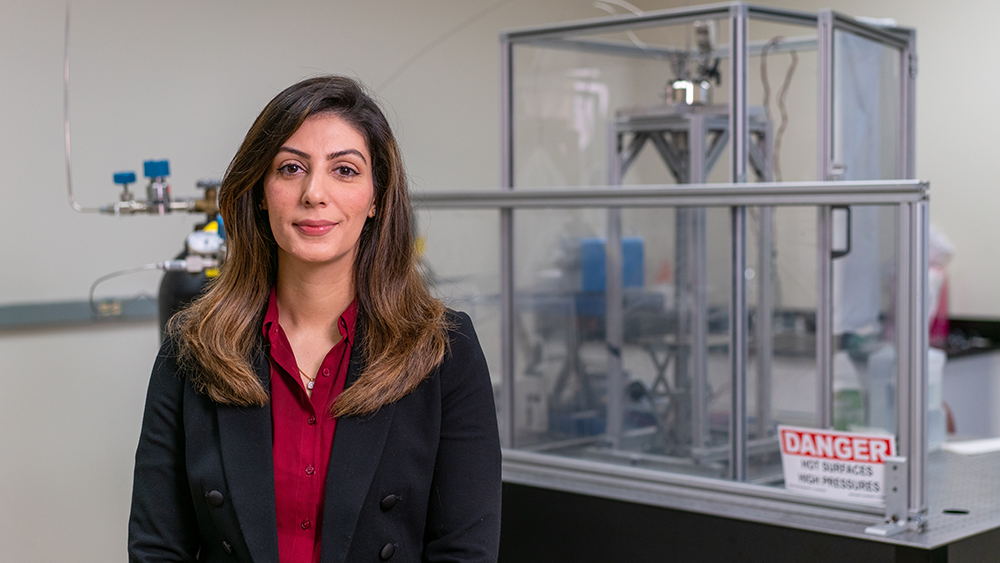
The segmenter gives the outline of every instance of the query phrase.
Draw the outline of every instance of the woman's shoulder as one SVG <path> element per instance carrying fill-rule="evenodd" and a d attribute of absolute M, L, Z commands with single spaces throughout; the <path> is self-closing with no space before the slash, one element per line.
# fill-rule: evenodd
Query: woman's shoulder
<path fill-rule="evenodd" d="M 467 313 L 446 307 L 445 316 L 446 327 L 452 340 L 459 335 L 468 337 L 469 336 L 475 337 L 475 331 L 471 317 Z"/>
<path fill-rule="evenodd" d="M 444 372 L 466 372 L 470 371 L 488 373 L 484 354 L 471 318 L 467 313 L 448 308 L 445 315 L 448 334 L 448 346 L 442 367 Z"/>

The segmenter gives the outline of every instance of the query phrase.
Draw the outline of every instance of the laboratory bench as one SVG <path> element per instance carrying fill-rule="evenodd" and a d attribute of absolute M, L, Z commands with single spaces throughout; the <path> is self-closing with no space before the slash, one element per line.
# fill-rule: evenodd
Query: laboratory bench
<path fill-rule="evenodd" d="M 627 492 L 604 491 L 605 495 L 577 493 L 573 484 L 519 476 L 504 482 L 501 563 L 586 563 L 690 561 L 793 563 L 857 562 L 940 563 L 1000 561 L 1000 452 L 969 456 L 939 450 L 928 454 L 926 529 L 922 532 L 909 531 L 887 538 L 864 533 L 867 526 L 877 522 L 878 516 L 796 514 L 765 501 L 695 500 L 662 496 L 653 503 L 648 495 L 640 502 L 625 500 Z"/>

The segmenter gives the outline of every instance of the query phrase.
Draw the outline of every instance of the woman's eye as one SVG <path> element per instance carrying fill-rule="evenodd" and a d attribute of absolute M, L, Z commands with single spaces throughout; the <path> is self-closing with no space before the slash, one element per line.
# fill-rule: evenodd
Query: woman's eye
<path fill-rule="evenodd" d="M 351 167 L 344 165 L 335 168 L 335 172 L 339 175 L 348 177 L 357 175 L 359 173 Z"/>
<path fill-rule="evenodd" d="M 302 167 L 297 164 L 292 163 L 288 163 L 279 167 L 278 170 L 280 172 L 287 175 L 293 175 L 303 170 Z"/>

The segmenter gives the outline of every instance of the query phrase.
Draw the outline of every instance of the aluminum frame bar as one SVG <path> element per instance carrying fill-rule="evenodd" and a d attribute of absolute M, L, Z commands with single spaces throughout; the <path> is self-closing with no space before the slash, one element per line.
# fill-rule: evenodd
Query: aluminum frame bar
<path fill-rule="evenodd" d="M 514 366 L 515 356 L 513 333 L 514 311 L 514 231 L 513 208 L 500 209 L 500 266 L 501 355 L 500 422 L 501 445 L 512 448 L 515 444 Z M 502 40 L 501 47 L 501 181 L 503 189 L 508 193 L 513 193 L 514 184 L 513 135 L 513 72 L 512 44 Z"/>
<path fill-rule="evenodd" d="M 689 7 L 675 8 L 651 11 L 636 15 L 630 14 L 567 22 L 555 25 L 547 25 L 511 31 L 502 32 L 500 38 L 520 43 L 544 41 L 552 39 L 557 39 L 566 34 L 592 31 L 607 32 L 627 29 L 632 30 L 671 23 L 688 23 L 705 18 L 728 18 L 731 9 L 735 6 L 745 8 L 750 18 L 780 23 L 786 23 L 812 27 L 816 21 L 815 14 L 801 11 L 748 5 L 742 2 L 730 2 Z"/>
<path fill-rule="evenodd" d="M 817 425 L 821 428 L 833 428 L 833 351 L 832 330 L 833 316 L 832 224 L 832 207 L 828 204 L 817 208 L 817 310 L 816 329 L 817 387 Z M 818 151 L 818 180 L 828 180 L 832 170 L 833 90 L 833 13 L 827 9 L 819 12 L 817 21 L 818 41 L 818 75 L 819 115 L 817 147 Z"/>
<path fill-rule="evenodd" d="M 908 41 L 898 33 L 891 28 L 882 28 L 868 24 L 832 10 L 822 10 L 831 14 L 834 29 L 845 31 L 864 38 L 901 50 L 905 50 L 908 45 Z"/>
<path fill-rule="evenodd" d="M 698 55 L 697 51 L 680 48 L 670 48 L 646 45 L 640 46 L 633 43 L 618 41 L 561 38 L 542 41 L 533 41 L 528 44 L 533 47 L 542 47 L 579 52 L 585 52 L 606 55 L 625 56 L 643 59 L 668 60 L 678 55 L 693 57 Z M 777 54 L 795 51 L 799 52 L 815 50 L 817 45 L 816 36 L 801 36 L 783 39 L 777 44 L 772 45 L 770 40 L 753 41 L 748 44 L 748 51 L 751 56 L 761 54 L 766 46 L 769 54 Z M 717 44 L 711 53 L 712 58 L 729 58 L 729 44 Z M 810 26 L 816 26 L 814 21 Z"/>
<path fill-rule="evenodd" d="M 587 208 L 623 206 L 688 206 L 707 207 L 737 205 L 755 206 L 762 205 L 840 205 L 853 203 L 876 205 L 922 201 L 927 198 L 928 182 L 916 180 L 879 180 L 874 181 L 820 182 L 781 182 L 742 184 L 704 184 L 697 187 L 690 187 L 668 184 L 614 188 L 600 187 L 570 187 L 562 189 L 435 192 L 416 193 L 411 196 L 415 205 L 430 208 L 468 208 L 472 209 L 565 207 L 572 208 Z"/>
<path fill-rule="evenodd" d="M 503 472 L 505 481 L 622 499 L 627 497 L 630 492 L 644 493 L 643 503 L 656 504 L 654 496 L 705 498 L 721 494 L 739 496 L 742 500 L 728 496 L 727 501 L 757 506 L 760 501 L 776 501 L 783 510 L 800 510 L 822 512 L 830 517 L 863 524 L 872 522 L 872 516 L 879 517 L 883 512 L 882 507 L 833 501 L 815 497 L 806 497 L 787 490 L 744 482 L 731 481 L 678 473 L 674 473 L 520 450 L 503 450 Z M 837 511 L 835 515 L 827 510 Z"/>
<path fill-rule="evenodd" d="M 562 35 L 583 32 L 608 32 L 622 30 L 633 30 L 662 25 L 666 23 L 688 23 L 707 18 L 727 18 L 731 6 L 738 3 L 728 3 L 708 4 L 700 6 L 649 11 L 638 15 L 628 14 L 573 21 L 554 25 L 546 25 L 512 31 L 501 32 L 501 38 L 513 42 L 520 43 L 544 41 L 560 39 Z"/>
<path fill-rule="evenodd" d="M 916 34 L 915 30 L 906 30 L 908 37 L 907 48 L 903 51 L 901 95 L 902 103 L 900 123 L 901 127 L 900 137 L 905 144 L 905 149 L 902 153 L 899 168 L 902 178 L 915 178 L 915 123 L 916 119 L 915 105 L 917 62 L 915 46 Z"/>
<path fill-rule="evenodd" d="M 747 444 L 748 439 L 746 390 L 748 349 L 748 327 L 746 293 L 746 206 L 734 205 L 731 209 L 731 261 L 730 345 L 729 349 L 731 370 L 730 453 L 730 478 L 735 481 L 746 481 L 748 461 Z M 735 184 L 747 182 L 747 175 L 749 156 L 749 124 L 747 100 L 747 38 L 748 10 L 744 4 L 731 6 L 729 19 L 731 73 L 730 86 L 730 121 L 731 157 L 730 180 Z"/>

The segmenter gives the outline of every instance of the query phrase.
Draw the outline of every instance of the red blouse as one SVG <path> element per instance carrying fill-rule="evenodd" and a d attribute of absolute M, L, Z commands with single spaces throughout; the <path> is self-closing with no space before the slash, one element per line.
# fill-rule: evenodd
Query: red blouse
<path fill-rule="evenodd" d="M 322 516 L 327 471 L 337 420 L 329 415 L 329 406 L 344 388 L 354 336 L 357 307 L 356 301 L 351 303 L 341 316 L 338 324 L 342 339 L 326 355 L 317 374 L 311 397 L 306 393 L 292 349 L 280 324 L 275 292 L 272 288 L 262 328 L 270 344 L 271 407 L 276 506 L 280 563 L 319 563 Z"/>

